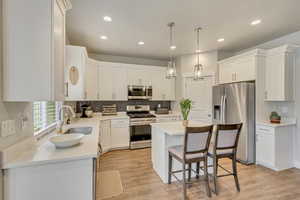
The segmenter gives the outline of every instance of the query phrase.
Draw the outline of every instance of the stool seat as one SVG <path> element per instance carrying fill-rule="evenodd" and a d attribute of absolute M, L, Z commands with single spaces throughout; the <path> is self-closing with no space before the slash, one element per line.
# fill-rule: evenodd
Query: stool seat
<path fill-rule="evenodd" d="M 169 153 L 173 154 L 174 157 L 177 157 L 177 159 L 184 160 L 184 147 L 183 145 L 181 146 L 173 146 L 168 149 Z M 199 159 L 204 158 L 205 155 L 202 153 L 196 153 L 194 154 L 186 154 L 186 162 L 189 162 L 189 160 Z"/>

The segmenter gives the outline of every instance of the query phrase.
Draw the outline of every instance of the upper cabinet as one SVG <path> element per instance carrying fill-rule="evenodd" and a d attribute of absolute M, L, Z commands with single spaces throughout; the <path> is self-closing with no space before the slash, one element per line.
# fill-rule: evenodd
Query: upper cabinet
<path fill-rule="evenodd" d="M 295 59 L 295 55 L 294 51 L 296 46 L 285 45 L 280 47 L 272 49 L 267 51 L 266 56 L 265 79 L 265 101 L 292 101 L 294 98 L 294 85 Z"/>
<path fill-rule="evenodd" d="M 88 100 L 96 100 L 99 98 L 98 87 L 98 76 L 99 66 L 100 66 L 98 61 L 89 58 L 86 70 L 86 75 L 85 77 L 86 81 L 86 85 L 85 92 L 87 101 Z"/>
<path fill-rule="evenodd" d="M 117 101 L 127 101 L 127 72 L 125 67 L 120 64 L 116 63 L 100 62 L 100 64 L 98 76 L 98 88 L 99 100 L 108 101 L 112 101 L 110 100 Z"/>
<path fill-rule="evenodd" d="M 264 56 L 264 50 L 258 49 L 256 49 L 251 51 L 223 60 L 219 62 L 219 82 L 220 84 L 236 82 L 247 81 L 255 80 L 256 78 L 256 69 L 258 65 L 258 59 L 263 56 Z"/>
<path fill-rule="evenodd" d="M 152 100 L 156 101 L 160 101 L 167 100 L 171 101 L 175 100 L 175 79 L 167 79 L 166 77 L 166 73 L 165 69 L 160 67 L 161 68 L 159 68 L 148 73 L 148 76 L 151 77 L 153 92 Z"/>
<path fill-rule="evenodd" d="M 68 100 L 78 100 L 87 99 L 86 82 L 86 78 L 88 61 L 88 57 L 87 52 L 85 47 L 75 46 L 68 45 L 67 47 L 66 45 L 66 64 L 64 73 L 65 77 L 65 99 Z"/>
<path fill-rule="evenodd" d="M 64 80 L 65 52 L 65 12 L 72 7 L 68 0 L 45 0 L 41 1 L 31 0 L 22 1 L 16 0 L 3 0 L 3 33 L 4 37 L 3 56 L 4 63 L 3 72 L 3 101 L 43 101 L 64 100 L 65 93 Z"/>

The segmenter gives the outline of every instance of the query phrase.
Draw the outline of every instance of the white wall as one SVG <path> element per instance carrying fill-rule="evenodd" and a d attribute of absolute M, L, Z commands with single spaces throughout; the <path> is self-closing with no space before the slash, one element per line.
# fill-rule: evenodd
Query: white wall
<path fill-rule="evenodd" d="M 176 102 L 172 102 L 171 106 L 173 110 L 179 111 L 179 107 L 178 105 L 179 101 L 183 98 L 183 80 L 182 75 L 188 73 L 193 73 L 195 63 L 196 65 L 197 63 L 197 54 L 192 54 L 188 55 L 178 56 L 176 59 L 176 68 L 178 76 L 176 78 Z M 199 58 L 200 64 L 202 64 L 204 68 L 204 71 L 209 72 L 214 72 L 217 78 L 218 76 L 218 62 L 219 60 L 227 58 L 233 55 L 233 53 L 231 52 L 217 51 L 211 51 L 209 52 L 201 53 Z"/>
<path fill-rule="evenodd" d="M 89 53 L 89 57 L 96 60 L 110 62 L 116 62 L 130 64 L 146 65 L 161 66 L 167 66 L 168 61 L 166 60 L 159 60 L 143 58 L 131 57 L 123 56 L 111 55 L 103 54 L 99 54 Z"/>

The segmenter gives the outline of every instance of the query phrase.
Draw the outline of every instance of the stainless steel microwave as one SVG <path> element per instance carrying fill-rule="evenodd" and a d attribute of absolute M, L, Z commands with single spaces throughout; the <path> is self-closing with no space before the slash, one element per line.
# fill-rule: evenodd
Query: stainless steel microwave
<path fill-rule="evenodd" d="M 129 85 L 128 88 L 128 99 L 133 99 L 131 100 L 137 99 L 135 100 L 142 99 L 152 99 L 152 86 L 141 86 Z"/>

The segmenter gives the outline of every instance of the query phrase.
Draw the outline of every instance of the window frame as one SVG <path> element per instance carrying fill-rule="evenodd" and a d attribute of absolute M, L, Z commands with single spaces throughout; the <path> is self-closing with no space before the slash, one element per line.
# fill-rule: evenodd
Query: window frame
<path fill-rule="evenodd" d="M 35 136 L 38 140 L 39 139 L 52 132 L 56 129 L 57 123 L 59 119 L 59 110 L 61 109 L 62 103 L 63 102 L 56 101 L 54 102 L 56 107 L 55 109 L 56 116 L 54 122 L 48 125 L 47 126 L 36 131 L 34 131 L 34 138 Z M 43 114 L 42 112 L 43 117 L 46 117 L 47 115 L 48 114 L 44 112 Z M 47 101 L 37 101 L 40 103 L 47 103 Z M 33 102 L 32 107 L 33 111 L 34 112 L 34 104 L 35 102 Z M 33 124 L 35 123 L 34 120 L 34 113 L 33 112 L 33 123 Z M 45 111 L 46 108 L 42 109 Z M 45 106 L 44 104 L 43 106 Z"/>

